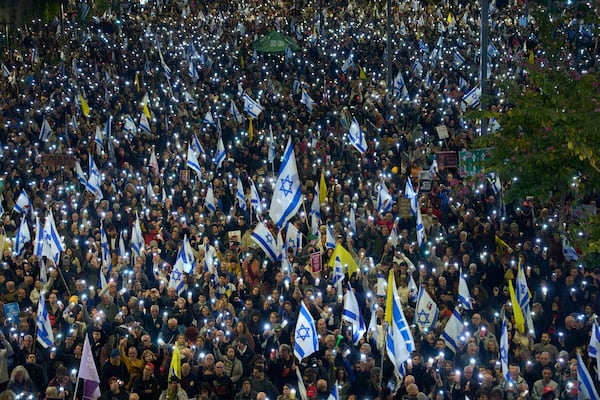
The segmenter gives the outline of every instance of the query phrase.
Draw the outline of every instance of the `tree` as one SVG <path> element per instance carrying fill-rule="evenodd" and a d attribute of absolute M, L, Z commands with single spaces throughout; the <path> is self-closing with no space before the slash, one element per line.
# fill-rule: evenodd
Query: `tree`
<path fill-rule="evenodd" d="M 598 44 L 579 29 L 578 24 L 568 24 L 583 11 L 578 9 L 565 13 L 561 18 L 555 19 L 539 7 L 534 14 L 538 26 L 537 43 L 528 42 L 529 54 L 524 54 L 521 66 L 525 72 L 523 77 L 502 82 L 505 94 L 505 112 L 497 116 L 502 129 L 476 140 L 475 147 L 490 147 L 494 149 L 484 164 L 485 170 L 498 172 L 503 182 L 507 182 L 506 199 L 511 200 L 534 196 L 544 202 L 550 199 L 563 205 L 567 199 L 577 201 L 600 190 L 600 74 L 594 67 L 594 57 Z M 586 220 L 572 232 L 567 232 L 573 243 L 577 242 L 585 253 L 600 243 L 600 230 L 589 228 L 590 220 Z M 596 12 L 588 9 L 586 14 L 587 22 L 598 21 Z M 483 112 L 486 117 L 493 116 L 488 112 Z"/>

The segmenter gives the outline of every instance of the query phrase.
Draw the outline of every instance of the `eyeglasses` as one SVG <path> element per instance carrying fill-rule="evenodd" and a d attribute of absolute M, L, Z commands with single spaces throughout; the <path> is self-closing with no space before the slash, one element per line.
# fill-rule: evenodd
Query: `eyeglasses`
<path fill-rule="evenodd" d="M 225 368 L 222 366 L 215 366 L 215 368 Z"/>

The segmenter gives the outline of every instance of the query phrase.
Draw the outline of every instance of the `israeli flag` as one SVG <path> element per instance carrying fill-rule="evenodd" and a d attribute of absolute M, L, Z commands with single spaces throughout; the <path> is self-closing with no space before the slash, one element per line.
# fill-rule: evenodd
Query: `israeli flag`
<path fill-rule="evenodd" d="M 31 241 L 31 237 L 28 225 L 27 224 L 27 219 L 24 217 L 22 217 L 20 225 L 16 233 L 15 240 L 14 254 L 20 256 L 24 253 L 25 244 Z"/>
<path fill-rule="evenodd" d="M 252 207 L 255 211 L 256 213 L 260 213 L 261 209 L 261 205 L 260 198 L 259 194 L 253 181 L 251 179 L 250 181 L 250 188 L 251 196 L 250 203 Z"/>
<path fill-rule="evenodd" d="M 416 302 L 418 301 L 419 294 L 419 290 L 413 277 L 412 273 L 409 272 L 408 275 L 409 279 L 408 284 L 409 292 L 411 301 Z"/>
<path fill-rule="evenodd" d="M 465 310 L 473 310 L 472 300 L 467 283 L 461 270 L 459 276 L 459 281 L 458 300 L 460 304 L 462 304 Z"/>
<path fill-rule="evenodd" d="M 39 217 L 36 217 L 36 221 L 35 232 L 36 234 L 34 246 L 34 255 L 38 257 L 41 260 L 44 254 L 44 241 L 45 243 L 44 235 L 44 231 Z"/>
<path fill-rule="evenodd" d="M 295 328 L 294 355 L 300 361 L 309 356 L 318 350 L 318 336 L 314 320 L 304 302 L 302 301 Z"/>
<path fill-rule="evenodd" d="M 600 399 L 591 376 L 582 359 L 580 353 L 577 353 L 577 368 L 578 396 L 579 399 L 592 400 L 596 400 Z"/>
<path fill-rule="evenodd" d="M 244 212 L 247 210 L 247 206 L 246 201 L 244 189 L 242 182 L 241 177 L 238 176 L 236 190 L 236 197 L 238 205 Z"/>
<path fill-rule="evenodd" d="M 244 102 L 244 111 L 247 112 L 249 116 L 253 118 L 257 118 L 264 109 L 259 103 L 251 98 L 248 94 L 244 94 L 243 98 Z"/>
<path fill-rule="evenodd" d="M 123 130 L 134 135 L 137 134 L 137 128 L 134 121 L 130 115 L 126 115 L 124 121 L 124 123 Z"/>
<path fill-rule="evenodd" d="M 298 254 L 299 250 L 302 246 L 302 234 L 294 224 L 288 222 L 287 226 L 286 235 L 286 243 L 285 247 L 286 251 L 286 255 L 288 249 L 293 249 L 294 254 Z"/>
<path fill-rule="evenodd" d="M 398 98 L 402 97 L 403 99 L 408 93 L 401 71 L 400 70 L 394 80 L 394 84 L 393 88 L 394 92 L 394 97 Z"/>
<path fill-rule="evenodd" d="M 423 332 L 427 329 L 431 329 L 435 328 L 437 322 L 439 310 L 436 303 L 425 289 L 421 288 L 418 294 L 415 310 L 415 324 L 418 326 L 420 331 Z"/>
<path fill-rule="evenodd" d="M 415 350 L 414 341 L 410 328 L 402 309 L 401 301 L 396 289 L 395 279 L 392 272 L 389 277 L 386 311 L 386 319 L 389 324 L 386 335 L 386 347 L 388 356 L 398 371 L 401 369 L 403 363 L 410 358 L 411 353 Z"/>
<path fill-rule="evenodd" d="M 202 176 L 202 171 L 195 153 L 192 147 L 192 145 L 191 144 L 188 148 L 186 165 L 191 169 L 196 172 L 199 178 Z"/>
<path fill-rule="evenodd" d="M 41 346 L 45 349 L 53 345 L 54 341 L 54 337 L 47 309 L 45 302 L 45 293 L 42 294 L 39 299 L 37 310 L 37 316 L 36 320 L 37 328 L 37 339 Z"/>
<path fill-rule="evenodd" d="M 183 252 L 185 257 L 184 262 L 184 271 L 190 273 L 193 271 L 196 265 L 196 261 L 191 244 L 186 233 L 183 240 Z"/>
<path fill-rule="evenodd" d="M 152 134 L 150 126 L 149 121 L 146 115 L 142 113 L 140 119 L 139 124 L 139 128 L 140 130 L 149 134 Z"/>
<path fill-rule="evenodd" d="M 112 260 L 106 232 L 103 225 L 103 220 L 101 220 L 101 237 L 102 263 L 102 267 L 107 269 L 107 272 L 110 274 L 112 270 Z"/>
<path fill-rule="evenodd" d="M 468 107 L 473 108 L 477 107 L 479 105 L 480 101 L 481 94 L 481 90 L 478 85 L 465 94 L 462 100 Z"/>
<path fill-rule="evenodd" d="M 272 261 L 276 261 L 278 257 L 277 243 L 275 239 L 268 229 L 263 223 L 259 221 L 252 233 L 251 237 Z"/>
<path fill-rule="evenodd" d="M 339 392 L 338 381 L 336 380 L 328 397 L 327 400 L 340 400 L 340 396 Z"/>
<path fill-rule="evenodd" d="M 221 167 L 224 160 L 225 160 L 226 156 L 226 152 L 221 135 L 219 135 L 219 137 L 216 150 L 214 162 L 216 165 L 217 169 Z"/>
<path fill-rule="evenodd" d="M 205 152 L 196 134 L 194 134 L 192 138 L 192 142 L 190 145 L 192 149 L 197 156 L 201 156 L 205 155 Z"/>
<path fill-rule="evenodd" d="M 10 72 L 6 65 L 2 62 L 1 65 L 3 75 L 8 78 L 10 76 Z"/>
<path fill-rule="evenodd" d="M 100 157 L 105 149 L 104 144 L 104 133 L 100 127 L 96 126 L 94 141 L 96 145 L 96 155 L 97 153 Z"/>
<path fill-rule="evenodd" d="M 275 186 L 270 207 L 269 214 L 279 229 L 283 227 L 287 221 L 293 217 L 298 211 L 302 204 L 301 199 L 302 195 L 294 151 L 291 138 L 289 138 L 283 157 L 282 162 Z"/>
<path fill-rule="evenodd" d="M 454 66 L 458 68 L 459 67 L 463 65 L 466 60 L 458 50 L 456 50 L 454 54 Z"/>
<path fill-rule="evenodd" d="M 183 270 L 190 265 L 185 265 L 185 253 L 182 245 L 179 250 L 177 258 L 170 275 L 169 283 L 168 288 L 174 288 L 179 296 L 184 289 L 184 285 L 183 276 L 185 271 Z"/>
<path fill-rule="evenodd" d="M 411 68 L 411 73 L 418 77 L 421 77 L 423 70 L 423 66 L 419 60 L 415 60 Z"/>
<path fill-rule="evenodd" d="M 336 245 L 336 241 L 332 230 L 330 226 L 328 224 L 326 227 L 326 241 L 325 246 L 326 248 L 335 249 Z"/>
<path fill-rule="evenodd" d="M 490 42 L 487 49 L 488 56 L 489 58 L 493 58 L 497 56 L 499 52 L 498 51 L 494 44 L 491 42 Z"/>
<path fill-rule="evenodd" d="M 564 256 L 567 261 L 577 261 L 578 259 L 578 255 L 576 251 L 570 244 L 565 234 L 560 234 Z"/>
<path fill-rule="evenodd" d="M 350 211 L 348 219 L 349 226 L 351 231 L 352 235 L 356 235 L 357 231 L 356 225 L 356 221 L 355 212 L 353 207 L 350 207 Z"/>
<path fill-rule="evenodd" d="M 143 255 L 144 251 L 144 243 L 145 245 L 143 234 L 141 228 L 139 216 L 136 211 L 136 219 L 132 227 L 132 231 L 131 246 L 133 253 L 137 256 Z"/>
<path fill-rule="evenodd" d="M 215 123 L 215 121 L 212 114 L 210 110 L 208 111 L 207 111 L 204 117 L 203 122 L 205 124 L 214 125 Z"/>
<path fill-rule="evenodd" d="M 89 155 L 89 177 L 86 183 L 86 189 L 95 195 L 97 199 L 102 199 L 103 195 L 101 188 L 102 178 L 100 173 L 91 155 Z"/>
<path fill-rule="evenodd" d="M 350 54 L 349 55 L 344 62 L 341 68 L 342 72 L 345 73 L 349 70 L 348 69 L 355 66 L 355 64 L 353 60 L 353 56 L 354 55 Z"/>
<path fill-rule="evenodd" d="M 209 211 L 211 215 L 212 216 L 216 211 L 216 205 L 213 191 L 212 184 L 209 184 L 206 192 L 205 201 L 205 206 Z"/>
<path fill-rule="evenodd" d="M 14 205 L 14 206 L 13 210 L 18 213 L 22 213 L 25 208 L 27 207 L 31 207 L 31 203 L 27 194 L 23 188 L 22 190 Z"/>
<path fill-rule="evenodd" d="M 43 142 L 47 142 L 51 133 L 51 129 L 49 124 L 45 116 L 44 116 L 38 139 L 39 140 Z"/>
<path fill-rule="evenodd" d="M 393 200 L 391 195 L 388 189 L 383 180 L 382 180 L 379 185 L 378 195 L 377 200 L 377 210 L 381 215 L 387 212 L 392 209 Z"/>
<path fill-rule="evenodd" d="M 273 134 L 272 127 L 273 126 L 269 125 L 269 130 L 270 134 L 269 139 L 268 157 L 267 161 L 270 163 L 273 163 L 275 159 L 275 144 Z"/>
<path fill-rule="evenodd" d="M 64 251 L 64 246 L 55 225 L 55 222 L 53 216 L 52 211 L 49 211 L 47 215 L 43 230 L 44 232 L 44 236 L 43 255 L 53 260 L 56 265 L 58 265 L 60 253 Z"/>
<path fill-rule="evenodd" d="M 230 105 L 230 111 L 232 115 L 234 120 L 239 124 L 240 124 L 244 121 L 243 120 L 242 116 L 233 100 L 231 100 Z"/>
<path fill-rule="evenodd" d="M 312 113 L 313 109 L 313 108 L 316 104 L 316 102 L 309 96 L 308 92 L 304 89 L 303 88 L 300 103 L 305 105 L 309 113 Z"/>
<path fill-rule="evenodd" d="M 355 117 L 354 117 L 350 126 L 349 133 L 349 138 L 352 145 L 362 154 L 367 150 L 367 144 L 366 139 L 361 127 L 360 126 Z"/>
<path fill-rule="evenodd" d="M 188 75 L 192 78 L 193 82 L 196 82 L 199 78 L 199 74 L 197 68 L 192 60 L 190 58 L 188 70 Z"/>
<path fill-rule="evenodd" d="M 596 358 L 598 379 L 600 380 L 600 328 L 596 320 L 593 323 L 590 340 L 589 345 L 589 356 L 595 358 Z"/>
<path fill-rule="evenodd" d="M 419 247 L 421 246 L 424 241 L 425 235 L 424 227 L 422 219 L 421 211 L 420 207 L 417 207 L 417 217 L 416 224 L 417 240 Z"/>
<path fill-rule="evenodd" d="M 352 328 L 352 332 L 353 342 L 355 346 L 359 343 L 362 337 L 367 330 L 358 302 L 352 288 L 349 286 L 347 289 L 344 301 L 344 305 L 342 313 L 342 320 L 351 324 Z"/>
<path fill-rule="evenodd" d="M 502 375 L 506 378 L 507 382 L 513 382 L 509 372 L 508 356 L 509 346 L 507 328 L 506 319 L 503 318 L 501 330 L 500 345 L 500 358 Z"/>
<path fill-rule="evenodd" d="M 462 317 L 456 307 L 455 309 L 447 322 L 443 332 L 442 333 L 442 338 L 445 342 L 447 347 L 454 353 L 456 354 L 458 350 L 460 342 L 460 337 L 462 334 L 464 327 L 462 320 Z"/>

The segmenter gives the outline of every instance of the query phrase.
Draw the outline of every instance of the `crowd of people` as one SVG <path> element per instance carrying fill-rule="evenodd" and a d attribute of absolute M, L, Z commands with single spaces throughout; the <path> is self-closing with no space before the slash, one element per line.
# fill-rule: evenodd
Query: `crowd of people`
<path fill-rule="evenodd" d="M 92 4 L 69 3 L 64 16 L 49 22 L 34 21 L 16 30 L 2 60 L 0 115 L 2 222 L 0 385 L 21 398 L 63 399 L 82 396 L 85 384 L 77 384 L 85 339 L 89 339 L 103 399 L 291 399 L 305 394 L 308 399 L 327 399 L 336 385 L 341 399 L 578 399 L 576 354 L 580 354 L 593 377 L 599 372 L 587 349 L 596 319 L 600 270 L 578 263 L 563 239 L 570 208 L 551 199 L 529 198 L 506 204 L 495 181 L 462 176 L 453 165 L 430 169 L 438 152 L 468 150 L 477 128 L 464 115 L 476 102 L 462 100 L 478 84 L 480 15 L 477 1 L 398 1 L 392 7 L 393 54 L 386 54 L 385 3 L 359 1 L 297 2 L 151 0 L 115 3 L 99 15 Z M 505 112 L 499 81 L 527 82 L 527 62 L 544 59 L 536 22 L 523 2 L 495 0 L 490 7 L 490 77 L 494 111 Z M 290 222 L 302 233 L 302 243 L 286 252 L 291 271 L 267 255 L 251 235 L 259 220 L 278 236 L 268 211 L 287 138 L 293 140 L 304 204 Z M 418 291 L 427 291 L 440 310 L 427 329 L 411 324 L 416 349 L 401 370 L 394 367 L 385 350 L 385 297 L 383 282 L 392 271 L 407 320 L 413 323 Z M 595 70 L 594 26 L 568 8 L 569 22 L 554 33 L 573 69 Z M 294 357 L 295 324 L 302 301 L 315 319 L 320 350 L 301 361 Z M 516 326 L 508 288 L 523 267 L 531 295 L 532 324 L 523 333 Z M 36 256 L 34 231 L 52 214 L 65 249 L 57 259 Z M 457 308 L 464 322 L 463 335 L 453 348 L 442 333 L 458 303 L 459 275 L 463 274 L 472 298 L 470 310 Z M 341 317 L 346 291 L 353 290 L 369 328 L 357 345 Z M 255 52 L 253 41 L 274 30 L 287 34 L 301 48 L 276 54 Z M 328 231 L 351 255 L 358 268 L 346 272 L 343 285 L 335 285 Z M 191 244 L 194 268 L 184 275 L 182 289 L 169 284 L 184 238 Z M 401 207 L 408 179 L 416 190 L 425 236 L 421 245 L 417 242 L 416 215 L 404 214 Z M 50 344 L 38 340 L 40 297 L 44 300 L 55 341 Z M 501 324 L 508 323 L 510 379 L 502 374 L 500 348 Z M 353 119 L 362 127 L 368 144 L 362 153 L 348 143 L 348 130 Z M 258 118 L 240 120 L 244 93 L 264 107 Z M 309 212 L 322 187 L 326 188 L 316 229 Z M 383 181 L 392 197 L 389 210 L 378 209 L 377 197 Z M 144 249 L 130 249 L 136 220 L 143 231 Z M 32 234 L 23 247 L 14 242 L 24 219 Z M 181 376 L 168 373 L 175 347 L 181 358 Z M 186 151 L 193 145 L 201 172 L 188 169 Z M 77 171 L 87 165 L 98 166 L 99 185 L 88 184 L 94 171 Z M 394 89 L 386 86 L 387 58 L 392 57 Z M 429 171 L 430 190 L 420 186 L 421 171 Z M 220 139 L 226 151 L 225 159 L 214 162 Z M 320 251 L 321 269 L 314 269 L 310 254 Z M 252 183 L 258 189 L 259 204 L 250 204 Z M 246 205 L 237 200 L 238 180 L 242 183 Z M 214 197 L 214 209 L 204 204 L 209 187 Z M 24 191 L 29 202 L 21 208 L 17 201 Z M 101 256 L 107 244 L 110 258 Z"/>

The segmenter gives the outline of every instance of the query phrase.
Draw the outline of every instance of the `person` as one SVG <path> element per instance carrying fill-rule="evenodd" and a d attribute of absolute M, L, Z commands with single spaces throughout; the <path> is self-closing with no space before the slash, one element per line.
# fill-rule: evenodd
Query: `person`
<path fill-rule="evenodd" d="M 236 386 L 242 377 L 243 373 L 243 367 L 242 363 L 236 356 L 236 351 L 233 345 L 228 345 L 225 350 L 225 355 L 221 354 L 219 346 L 215 347 L 215 357 L 221 361 L 222 361 L 225 367 L 224 370 L 225 374 L 230 378 L 234 386 Z"/>
<path fill-rule="evenodd" d="M 124 363 L 122 363 L 121 354 L 120 350 L 114 348 L 110 353 L 109 359 L 103 364 L 100 376 L 100 386 L 102 391 L 110 391 L 109 382 L 109 378 L 115 377 L 121 382 L 129 382 L 129 373 Z"/>
<path fill-rule="evenodd" d="M 168 385 L 167 389 L 162 392 L 158 400 L 187 400 L 188 397 L 185 391 L 181 388 L 180 383 L 180 379 L 173 375 L 168 379 Z"/>
<path fill-rule="evenodd" d="M 107 382 L 109 390 L 103 392 L 101 399 L 104 400 L 129 400 L 129 393 L 122 389 L 124 382 L 120 381 L 118 377 L 112 375 Z"/>
<path fill-rule="evenodd" d="M 252 388 L 258 392 L 265 392 L 269 398 L 276 398 L 279 394 L 277 389 L 269 379 L 265 377 L 264 367 L 260 365 L 255 365 L 252 370 L 252 375 L 250 378 Z"/>
<path fill-rule="evenodd" d="M 149 363 L 143 366 L 142 375 L 135 378 L 132 384 L 131 392 L 139 395 L 146 400 L 158 400 L 161 393 L 160 385 L 158 381 L 154 375 L 155 366 Z"/>
<path fill-rule="evenodd" d="M 212 390 L 217 396 L 221 400 L 225 400 L 229 399 L 235 395 L 234 386 L 232 381 L 230 377 L 225 374 L 225 364 L 221 361 L 215 362 L 215 373 L 210 381 Z"/>
<path fill-rule="evenodd" d="M 0 349 L 0 390 L 5 390 L 8 384 L 9 379 L 8 370 L 8 360 L 14 353 L 12 345 L 7 341 L 3 333 L 0 332 L 0 344 L 3 346 Z"/>
<path fill-rule="evenodd" d="M 37 389 L 35 383 L 31 379 L 27 370 L 22 365 L 18 365 L 12 370 L 10 378 L 6 389 L 17 393 L 21 394 L 26 397 L 30 395 L 35 396 Z"/>
<path fill-rule="evenodd" d="M 234 400 L 256 400 L 257 392 L 253 390 L 252 389 L 252 383 L 250 379 L 248 378 L 244 378 L 241 382 L 241 390 L 237 393 L 235 395 Z"/>
<path fill-rule="evenodd" d="M 550 367 L 544 367 L 542 370 L 542 378 L 534 383 L 532 390 L 532 395 L 535 399 L 542 398 L 546 395 L 551 391 L 555 399 L 558 399 L 558 394 L 559 392 L 558 387 L 558 383 L 553 380 L 554 373 Z"/>

